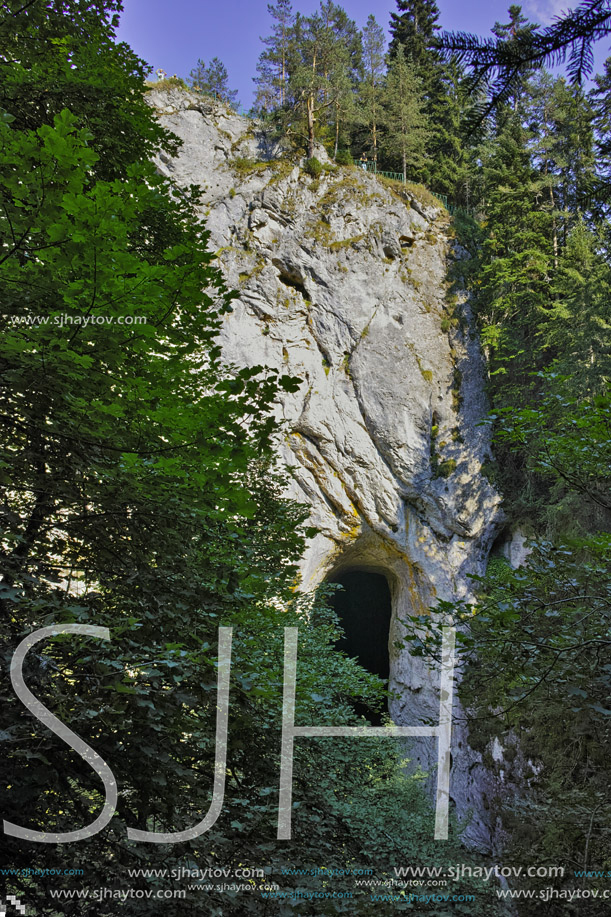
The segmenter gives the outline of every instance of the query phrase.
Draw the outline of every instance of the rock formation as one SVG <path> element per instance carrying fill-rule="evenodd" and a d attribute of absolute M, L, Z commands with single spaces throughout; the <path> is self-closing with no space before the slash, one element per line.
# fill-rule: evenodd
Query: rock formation
<path fill-rule="evenodd" d="M 293 496 L 309 505 L 319 534 L 310 542 L 302 566 L 305 589 L 350 568 L 384 573 L 389 583 L 394 607 L 390 638 L 390 685 L 396 696 L 389 709 L 396 724 L 413 725 L 438 718 L 437 672 L 395 645 L 403 637 L 402 617 L 427 611 L 437 600 L 469 595 L 469 573 L 481 573 L 500 518 L 499 497 L 481 471 L 490 450 L 485 427 L 477 426 L 485 413 L 482 360 L 466 297 L 448 279 L 449 265 L 464 254 L 456 243 L 448 213 L 430 194 L 383 181 L 357 168 L 336 167 L 319 151 L 326 170 L 314 180 L 250 121 L 216 104 L 177 90 L 149 94 L 163 124 L 184 141 L 178 158 L 160 157 L 159 168 L 180 185 L 199 184 L 203 189 L 203 216 L 230 287 L 241 291 L 221 336 L 226 360 L 241 365 L 267 364 L 304 380 L 297 394 L 285 395 L 280 411 L 285 434 L 278 446 L 284 461 L 293 468 Z M 489 848 L 493 831 L 487 815 L 488 799 L 495 788 L 459 721 L 453 732 L 451 795 L 460 818 L 471 813 L 464 839 L 481 849 Z M 413 740 L 412 756 L 426 767 L 436 759 L 434 740 Z"/>

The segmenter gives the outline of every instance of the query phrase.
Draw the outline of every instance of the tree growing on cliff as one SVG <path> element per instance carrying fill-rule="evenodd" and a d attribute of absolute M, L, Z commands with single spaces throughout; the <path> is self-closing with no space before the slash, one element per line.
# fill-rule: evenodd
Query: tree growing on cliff
<path fill-rule="evenodd" d="M 400 46 L 390 64 L 386 81 L 385 104 L 385 134 L 383 148 L 386 154 L 398 160 L 401 166 L 404 182 L 409 175 L 412 179 L 427 163 L 426 144 L 429 132 L 426 118 L 422 110 L 422 95 L 414 67 L 407 60 Z"/>
<path fill-rule="evenodd" d="M 265 46 L 265 50 L 261 53 L 257 65 L 258 77 L 254 79 L 257 86 L 256 104 L 259 111 L 270 111 L 278 107 L 283 107 L 286 101 L 291 58 L 294 51 L 294 28 L 295 16 L 290 0 L 277 0 L 276 4 L 267 4 L 267 10 L 274 21 L 270 36 L 260 39 Z"/>
<path fill-rule="evenodd" d="M 196 66 L 190 72 L 188 82 L 194 91 L 203 93 L 228 104 L 235 105 L 239 91 L 229 89 L 229 79 L 226 67 L 218 57 L 214 57 L 207 67 L 202 59 L 198 59 Z"/>
<path fill-rule="evenodd" d="M 329 139 L 331 135 L 337 145 L 341 123 L 351 111 L 352 73 L 355 65 L 353 55 L 350 50 L 351 36 L 358 43 L 357 29 L 341 8 L 332 3 L 321 3 L 320 11 L 309 17 L 297 16 L 295 27 L 295 54 L 289 77 L 287 103 L 281 117 L 285 128 L 294 137 L 302 137 L 305 141 L 309 158 L 314 155 L 316 139 Z"/>
<path fill-rule="evenodd" d="M 386 72 L 386 39 L 383 30 L 373 15 L 370 15 L 362 32 L 363 52 L 363 77 L 359 86 L 359 101 L 361 108 L 361 118 L 366 127 L 370 142 L 369 151 L 373 160 L 377 162 L 380 139 L 380 128 L 383 116 L 384 83 Z"/>

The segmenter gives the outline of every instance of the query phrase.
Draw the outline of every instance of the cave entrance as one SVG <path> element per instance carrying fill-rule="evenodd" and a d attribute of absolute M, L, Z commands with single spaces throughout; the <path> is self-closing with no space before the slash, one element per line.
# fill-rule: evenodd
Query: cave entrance
<path fill-rule="evenodd" d="M 360 570 L 349 570 L 330 577 L 329 582 L 340 584 L 343 588 L 335 592 L 329 602 L 337 614 L 345 636 L 337 643 L 336 647 L 357 660 L 366 670 L 388 681 L 390 671 L 389 638 L 392 610 L 391 593 L 387 579 L 383 574 Z M 382 713 L 377 713 L 357 702 L 355 706 L 358 713 L 365 716 L 373 725 L 381 725 Z"/>

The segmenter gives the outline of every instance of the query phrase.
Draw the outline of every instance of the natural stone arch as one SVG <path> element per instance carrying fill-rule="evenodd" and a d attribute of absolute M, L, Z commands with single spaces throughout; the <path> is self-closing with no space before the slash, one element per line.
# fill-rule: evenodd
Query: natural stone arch
<path fill-rule="evenodd" d="M 435 606 L 440 591 L 442 598 L 448 595 L 446 584 L 433 581 L 431 570 L 414 560 L 412 555 L 363 523 L 359 532 L 351 541 L 339 542 L 320 536 L 313 540 L 303 560 L 303 588 L 312 588 L 323 582 L 335 581 L 348 571 L 359 570 L 383 575 L 388 583 L 391 596 L 391 617 L 389 639 L 389 687 L 391 694 L 389 709 L 391 719 L 397 726 L 414 726 L 437 722 L 439 717 L 439 666 L 423 658 L 411 657 L 404 639 L 406 632 L 402 622 L 414 614 L 427 614 Z M 456 718 L 452 730 L 452 762 L 450 785 L 451 806 L 456 806 L 456 815 L 469 823 L 463 835 L 468 844 L 483 850 L 489 849 L 491 830 L 483 797 L 493 797 L 496 791 L 494 781 L 481 762 L 481 757 L 470 749 L 467 729 L 459 703 L 455 701 Z M 401 739 L 402 755 L 409 758 L 408 772 L 420 767 L 429 775 L 424 783 L 432 799 L 435 790 L 437 751 L 436 740 L 432 738 Z"/>
<path fill-rule="evenodd" d="M 436 601 L 436 590 L 426 572 L 395 544 L 370 528 L 364 523 L 358 536 L 349 542 L 331 544 L 326 540 L 325 550 L 311 553 L 306 559 L 305 568 L 307 586 L 336 581 L 348 572 L 361 571 L 385 576 L 391 596 L 391 613 L 388 639 L 390 703 L 388 711 L 393 722 L 402 727 L 436 722 L 439 716 L 438 667 L 423 658 L 412 658 L 404 640 L 406 629 L 402 622 L 412 615 L 427 614 Z M 429 773 L 429 789 L 433 792 L 436 755 L 436 740 L 425 738 L 414 740 L 402 740 L 403 747 L 408 754 L 413 769 L 419 766 Z"/>

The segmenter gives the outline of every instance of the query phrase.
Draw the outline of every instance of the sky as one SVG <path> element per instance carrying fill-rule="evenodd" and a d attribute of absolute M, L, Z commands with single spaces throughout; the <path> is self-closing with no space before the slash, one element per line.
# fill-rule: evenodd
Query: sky
<path fill-rule="evenodd" d="M 155 69 L 162 68 L 169 75 L 187 76 L 200 57 L 206 64 L 216 55 L 228 68 L 230 88 L 238 89 L 241 104 L 248 109 L 253 101 L 253 78 L 256 74 L 256 64 L 262 48 L 259 37 L 268 35 L 272 21 L 267 11 L 268 0 L 124 0 L 124 11 L 118 33 L 119 39 L 125 41 Z M 462 30 L 487 36 L 496 21 L 507 22 L 507 10 L 512 0 L 438 0 L 441 27 L 447 30 Z M 369 14 L 373 13 L 380 24 L 387 28 L 391 12 L 397 9 L 393 0 L 337 0 L 359 27 L 364 25 Z M 545 24 L 569 6 L 574 6 L 577 0 L 522 0 L 523 12 L 533 21 Z M 293 0 L 293 8 L 307 15 L 319 7 L 319 0 Z M 601 42 L 597 48 L 596 62 L 598 71 L 609 53 L 608 42 Z"/>

